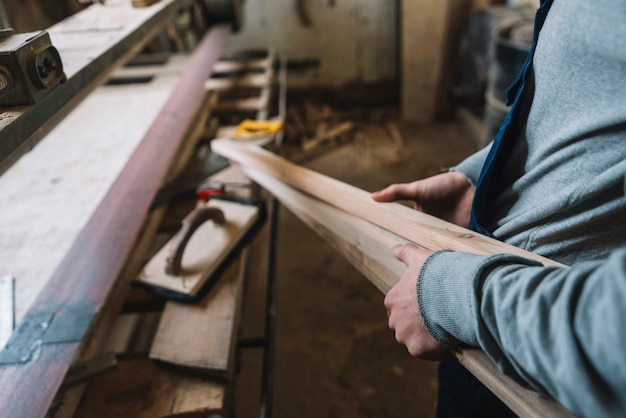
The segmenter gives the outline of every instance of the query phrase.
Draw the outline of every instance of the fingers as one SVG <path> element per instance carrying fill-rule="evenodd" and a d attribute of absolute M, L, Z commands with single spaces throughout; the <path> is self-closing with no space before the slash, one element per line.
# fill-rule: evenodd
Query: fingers
<path fill-rule="evenodd" d="M 390 202 L 400 200 L 411 200 L 415 201 L 418 200 L 418 194 L 414 183 L 403 183 L 401 184 L 393 184 L 382 190 L 378 191 L 372 193 L 372 197 L 375 201 L 382 202 Z"/>

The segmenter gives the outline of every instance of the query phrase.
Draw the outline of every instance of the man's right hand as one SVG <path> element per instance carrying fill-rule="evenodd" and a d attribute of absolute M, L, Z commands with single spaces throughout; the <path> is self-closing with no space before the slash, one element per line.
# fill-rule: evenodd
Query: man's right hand
<path fill-rule="evenodd" d="M 400 200 L 413 200 L 416 209 L 466 228 L 469 227 L 471 208 L 475 189 L 463 175 L 457 172 L 447 172 L 424 179 L 404 184 L 393 184 L 382 190 L 373 193 L 372 198 L 379 202 L 390 202 Z"/>

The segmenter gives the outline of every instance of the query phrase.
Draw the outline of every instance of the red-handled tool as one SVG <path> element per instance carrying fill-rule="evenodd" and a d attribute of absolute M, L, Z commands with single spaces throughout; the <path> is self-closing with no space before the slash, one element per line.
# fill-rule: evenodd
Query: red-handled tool
<path fill-rule="evenodd" d="M 196 190 L 196 194 L 200 200 L 204 202 L 208 202 L 212 197 L 217 196 L 221 196 L 226 194 L 227 190 L 231 188 L 246 187 L 250 187 L 250 183 L 228 183 L 207 179 L 198 186 Z"/>

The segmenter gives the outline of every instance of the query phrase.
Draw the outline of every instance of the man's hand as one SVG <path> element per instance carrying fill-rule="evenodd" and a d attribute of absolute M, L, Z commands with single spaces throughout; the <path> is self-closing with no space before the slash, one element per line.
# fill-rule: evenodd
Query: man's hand
<path fill-rule="evenodd" d="M 457 172 L 448 172 L 410 183 L 394 184 L 382 190 L 373 193 L 372 197 L 375 201 L 386 202 L 401 200 L 413 200 L 416 209 L 466 228 L 469 227 L 471 207 L 475 189 L 463 175 Z"/>
<path fill-rule="evenodd" d="M 388 324 L 391 329 L 395 331 L 395 337 L 398 342 L 406 346 L 411 355 L 428 360 L 437 360 L 447 357 L 446 348 L 438 343 L 430 334 L 423 324 L 423 320 L 419 311 L 416 290 L 417 279 L 423 264 L 432 251 L 422 249 L 410 244 L 399 244 L 393 247 L 393 254 L 407 266 L 406 271 L 395 286 L 386 295 L 384 303 L 389 316 Z"/>

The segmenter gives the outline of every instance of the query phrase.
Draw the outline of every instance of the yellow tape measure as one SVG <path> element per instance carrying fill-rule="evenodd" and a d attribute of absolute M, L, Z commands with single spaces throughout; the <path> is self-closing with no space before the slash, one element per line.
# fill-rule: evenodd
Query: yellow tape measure
<path fill-rule="evenodd" d="M 238 125 L 232 135 L 234 139 L 256 139 L 274 135 L 283 129 L 283 121 L 265 120 L 261 121 L 257 120 L 246 119 Z"/>

